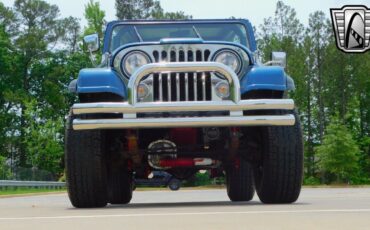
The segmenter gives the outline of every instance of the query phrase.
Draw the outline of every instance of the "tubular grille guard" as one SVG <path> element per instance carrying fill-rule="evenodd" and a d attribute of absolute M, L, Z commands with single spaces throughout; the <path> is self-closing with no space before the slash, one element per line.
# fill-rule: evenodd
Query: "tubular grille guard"
<path fill-rule="evenodd" d="M 128 102 L 116 103 L 88 103 L 74 104 L 72 108 L 72 114 L 97 114 L 102 113 L 123 114 L 123 118 L 111 119 L 73 119 L 73 128 L 77 130 L 102 129 L 145 128 L 164 128 L 187 127 L 219 127 L 242 126 L 264 126 L 268 125 L 289 126 L 294 125 L 295 121 L 294 115 L 288 112 L 294 108 L 294 102 L 290 99 L 270 99 L 240 100 L 240 89 L 239 80 L 235 73 L 229 68 L 223 64 L 212 62 L 176 62 L 172 63 L 157 63 L 145 65 L 138 69 L 131 77 L 128 84 Z M 143 78 L 150 75 L 160 74 L 183 73 L 188 73 L 190 72 L 198 73 L 215 72 L 221 74 L 230 85 L 230 100 L 220 101 L 186 101 L 164 102 L 138 102 L 136 89 Z M 183 117 L 137 118 L 137 113 L 168 112 L 183 112 L 185 111 L 228 111 L 230 115 L 218 116 L 194 117 Z M 272 109 L 287 110 L 287 114 L 279 115 L 248 115 L 244 116 L 243 111 L 250 110 L 274 110 Z"/>

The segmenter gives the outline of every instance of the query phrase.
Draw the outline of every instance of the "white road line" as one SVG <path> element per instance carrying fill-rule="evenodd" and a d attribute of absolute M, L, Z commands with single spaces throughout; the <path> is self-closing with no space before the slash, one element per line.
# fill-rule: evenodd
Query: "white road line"
<path fill-rule="evenodd" d="M 351 213 L 366 212 L 370 212 L 370 209 L 325 209 L 323 210 L 286 210 L 264 211 L 243 211 L 245 212 L 240 211 L 232 212 L 196 212 L 188 213 L 190 212 L 178 213 L 158 213 L 136 214 L 127 214 L 105 215 L 92 215 L 58 216 L 46 216 L 24 217 L 6 217 L 0 218 L 0 221 L 13 220 L 37 220 L 60 219 L 77 219 L 100 218 L 104 218 L 127 217 L 149 217 L 154 216 L 152 217 L 161 216 L 180 216 L 203 215 L 219 215 L 242 214 L 279 214 L 302 213 Z"/>

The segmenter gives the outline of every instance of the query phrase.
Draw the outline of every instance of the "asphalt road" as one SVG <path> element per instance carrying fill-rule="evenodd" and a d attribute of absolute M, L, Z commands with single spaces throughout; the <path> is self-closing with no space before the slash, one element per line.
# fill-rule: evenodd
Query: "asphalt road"
<path fill-rule="evenodd" d="M 300 229 L 333 229 L 337 230 L 344 229 L 370 229 L 370 188 L 324 188 L 305 189 L 301 193 L 298 203 L 286 205 L 267 205 L 260 203 L 256 195 L 252 202 L 229 203 L 225 190 L 181 190 L 176 192 L 166 191 L 135 192 L 131 205 L 113 205 L 100 209 L 76 209 L 71 206 L 66 194 L 58 194 L 8 198 L 0 198 L 0 230 L 18 229 L 53 230 L 61 229 L 65 230 L 80 229 L 88 230 L 99 229 L 136 229 L 169 229 L 173 230 L 186 229 L 233 229 Z"/>

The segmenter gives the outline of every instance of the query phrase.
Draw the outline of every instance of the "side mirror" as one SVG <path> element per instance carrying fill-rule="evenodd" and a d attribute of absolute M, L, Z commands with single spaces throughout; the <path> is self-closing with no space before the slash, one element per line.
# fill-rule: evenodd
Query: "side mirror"
<path fill-rule="evenodd" d="M 69 84 L 68 89 L 68 91 L 71 93 L 76 93 L 77 91 L 77 79 L 72 80 Z"/>
<path fill-rule="evenodd" d="M 100 47 L 99 38 L 98 34 L 91 34 L 93 35 L 88 35 L 84 37 L 83 42 L 84 40 L 84 47 L 86 47 L 87 51 L 91 53 L 94 52 L 98 51 Z"/>
<path fill-rule="evenodd" d="M 284 52 L 272 52 L 271 57 L 272 64 L 275 65 L 282 66 L 280 67 L 286 68 L 286 53 Z"/>

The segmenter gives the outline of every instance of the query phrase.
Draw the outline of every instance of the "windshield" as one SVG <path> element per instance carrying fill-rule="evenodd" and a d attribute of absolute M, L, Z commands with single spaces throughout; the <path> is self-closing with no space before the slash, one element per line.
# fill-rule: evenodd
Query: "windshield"
<path fill-rule="evenodd" d="M 114 27 L 110 43 L 110 50 L 111 52 L 119 47 L 130 43 L 141 42 L 156 42 L 164 38 L 201 38 L 206 41 L 222 41 L 238 43 L 248 47 L 247 34 L 245 27 L 241 24 L 235 23 L 216 23 L 187 24 L 172 23 L 170 24 L 157 24 L 135 25 L 119 25 Z"/>

